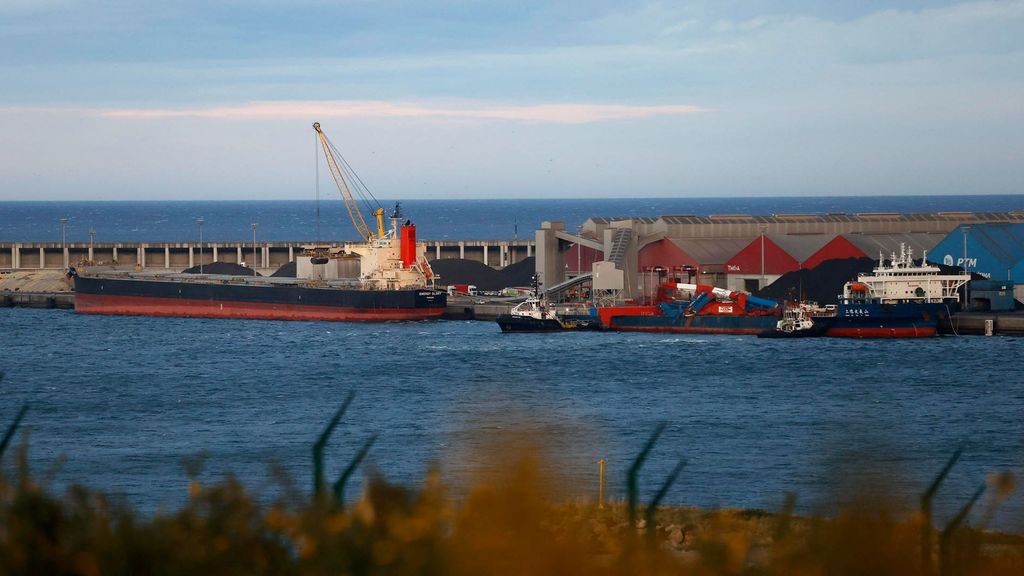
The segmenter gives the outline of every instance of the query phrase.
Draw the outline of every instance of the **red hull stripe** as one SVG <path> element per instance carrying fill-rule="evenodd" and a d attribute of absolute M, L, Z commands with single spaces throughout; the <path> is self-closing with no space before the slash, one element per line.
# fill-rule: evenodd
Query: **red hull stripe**
<path fill-rule="evenodd" d="M 75 294 L 75 310 L 80 313 L 93 314 L 218 318 L 285 320 L 371 321 L 421 320 L 438 318 L 445 312 L 444 308 L 375 309 L 320 306 L 307 306 L 243 302 L 235 302 L 127 296 L 112 296 L 79 293 Z"/>
<path fill-rule="evenodd" d="M 937 331 L 934 327 L 907 327 L 903 328 L 830 328 L 825 334 L 830 337 L 865 338 L 898 338 L 931 337 L 936 335 Z"/>

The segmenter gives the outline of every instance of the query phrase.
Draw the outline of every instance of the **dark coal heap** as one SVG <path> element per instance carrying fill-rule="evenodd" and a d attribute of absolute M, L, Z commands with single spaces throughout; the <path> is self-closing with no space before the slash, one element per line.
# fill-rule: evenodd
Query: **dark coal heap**
<path fill-rule="evenodd" d="M 845 283 L 856 279 L 859 273 L 871 272 L 877 264 L 877 260 L 866 258 L 855 258 L 826 260 L 813 269 L 803 269 L 787 273 L 765 288 L 756 295 L 777 300 L 805 300 L 814 301 L 820 304 L 837 304 Z M 963 269 L 933 263 L 940 268 L 942 274 L 961 274 Z M 982 277 L 978 275 L 972 275 L 973 280 Z"/>
<path fill-rule="evenodd" d="M 297 265 L 295 261 L 287 263 L 283 265 L 277 270 L 271 274 L 271 277 L 280 277 L 295 278 L 297 274 Z"/>
<path fill-rule="evenodd" d="M 209 274 L 222 275 L 245 276 L 254 276 L 254 272 L 252 268 L 233 263 L 225 262 L 214 262 L 207 264 L 203 264 L 201 273 L 199 264 L 183 271 L 183 273 L 190 274 Z M 255 276 L 261 276 L 257 272 Z"/>
<path fill-rule="evenodd" d="M 836 304 L 844 284 L 856 278 L 858 273 L 871 271 L 876 264 L 874 260 L 867 258 L 840 259 L 826 260 L 813 269 L 803 269 L 785 274 L 756 295 L 777 300 L 806 300 L 815 301 L 821 304 Z"/>
<path fill-rule="evenodd" d="M 461 284 L 471 284 L 476 286 L 478 290 L 487 291 L 496 291 L 504 288 L 530 286 L 535 269 L 535 257 L 529 257 L 520 262 L 507 266 L 501 270 L 496 270 L 478 261 L 462 259 L 446 259 L 432 260 L 430 264 L 435 273 L 440 276 L 440 284 L 446 285 Z"/>

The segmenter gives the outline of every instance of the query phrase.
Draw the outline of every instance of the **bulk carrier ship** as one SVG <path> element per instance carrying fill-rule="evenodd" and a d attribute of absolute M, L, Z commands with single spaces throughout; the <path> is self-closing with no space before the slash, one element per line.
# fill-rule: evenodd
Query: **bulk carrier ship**
<path fill-rule="evenodd" d="M 448 294 L 434 288 L 436 278 L 426 258 L 426 244 L 416 242 L 416 227 L 402 216 L 396 203 L 389 230 L 385 230 L 383 207 L 375 208 L 376 231 L 370 231 L 348 184 L 364 186 L 320 129 L 319 122 L 314 127 L 325 154 L 326 160 L 354 225 L 364 241 L 337 246 L 317 244 L 306 246 L 296 259 L 296 278 L 122 272 L 118 273 L 68 270 L 74 282 L 76 313 L 289 320 L 375 321 L 434 319 L 444 314 Z"/>

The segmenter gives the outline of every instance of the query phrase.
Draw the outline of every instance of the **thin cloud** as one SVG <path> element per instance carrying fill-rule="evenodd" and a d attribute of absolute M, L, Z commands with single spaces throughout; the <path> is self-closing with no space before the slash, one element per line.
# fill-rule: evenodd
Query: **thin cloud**
<path fill-rule="evenodd" d="M 709 109 L 691 105 L 555 104 L 516 106 L 483 106 L 479 105 L 445 106 L 377 101 L 287 101 L 283 102 L 254 102 L 240 105 L 190 108 L 108 109 L 100 112 L 106 117 L 147 119 L 156 118 L 192 117 L 223 119 L 269 119 L 370 117 L 475 120 L 498 120 L 568 124 L 580 124 L 671 115 L 679 115 L 705 112 Z"/>

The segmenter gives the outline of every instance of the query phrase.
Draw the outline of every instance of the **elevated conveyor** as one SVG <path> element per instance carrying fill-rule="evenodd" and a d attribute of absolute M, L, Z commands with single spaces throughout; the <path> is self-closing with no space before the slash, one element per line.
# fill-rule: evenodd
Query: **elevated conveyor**
<path fill-rule="evenodd" d="M 611 246 L 605 258 L 608 261 L 612 262 L 621 270 L 626 270 L 626 259 L 628 252 L 632 231 L 628 229 L 619 229 L 614 232 L 612 237 Z"/>
<path fill-rule="evenodd" d="M 592 273 L 585 273 L 547 288 L 543 291 L 549 301 L 560 301 L 562 296 L 570 289 L 576 287 L 586 284 L 590 284 L 592 280 Z"/>

